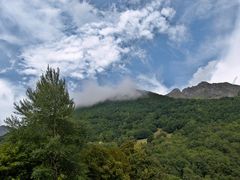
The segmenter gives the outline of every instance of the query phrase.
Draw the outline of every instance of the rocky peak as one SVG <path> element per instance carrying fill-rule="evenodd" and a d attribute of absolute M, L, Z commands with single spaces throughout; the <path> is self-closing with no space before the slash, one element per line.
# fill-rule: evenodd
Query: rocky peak
<path fill-rule="evenodd" d="M 214 83 L 202 82 L 198 84 L 198 85 L 186 88 L 181 91 L 182 90 L 176 89 L 172 90 L 167 96 L 175 98 L 188 98 L 207 99 L 215 99 L 225 97 L 234 97 L 239 95 L 240 90 L 240 86 L 238 85 L 231 84 L 226 82 L 222 83 Z"/>

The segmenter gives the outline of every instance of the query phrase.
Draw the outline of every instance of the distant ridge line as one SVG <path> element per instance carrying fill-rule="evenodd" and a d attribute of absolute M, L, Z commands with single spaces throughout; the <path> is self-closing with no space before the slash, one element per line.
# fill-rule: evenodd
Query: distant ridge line
<path fill-rule="evenodd" d="M 201 81 L 198 85 L 190 87 L 184 88 L 181 92 L 181 90 L 177 88 L 172 90 L 171 92 L 166 95 L 166 96 L 174 98 L 178 98 L 195 99 L 217 99 L 225 97 L 232 97 L 239 96 L 240 94 L 240 86 L 226 82 L 218 83 L 210 83 L 203 81 L 202 83 Z"/>

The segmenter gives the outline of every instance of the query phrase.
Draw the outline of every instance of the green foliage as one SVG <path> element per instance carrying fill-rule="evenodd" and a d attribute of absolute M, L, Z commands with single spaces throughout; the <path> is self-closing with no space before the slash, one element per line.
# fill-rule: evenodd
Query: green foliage
<path fill-rule="evenodd" d="M 74 105 L 68 94 L 64 80 L 59 77 L 59 71 L 48 68 L 46 74 L 42 75 L 34 90 L 28 89 L 26 99 L 15 105 L 17 115 L 7 119 L 6 122 L 11 129 L 1 142 L 0 151 L 0 179 L 104 179 L 126 179 L 155 180 L 162 179 L 167 180 L 182 179 L 189 180 L 212 179 L 240 179 L 240 118 L 239 107 L 240 97 L 206 100 L 174 99 L 150 93 L 146 96 L 135 100 L 102 103 L 91 107 L 74 110 Z"/>
<path fill-rule="evenodd" d="M 7 176 L 14 178 L 27 179 L 31 178 L 36 179 L 57 179 L 61 177 L 72 178 L 76 177 L 81 174 L 80 165 L 79 152 L 83 144 L 84 133 L 76 122 L 72 121 L 72 116 L 74 109 L 74 104 L 67 91 L 65 81 L 59 77 L 59 70 L 55 71 L 54 69 L 48 68 L 47 72 L 41 76 L 40 80 L 36 83 L 36 89 L 27 89 L 27 99 L 22 100 L 19 104 L 15 104 L 16 112 L 18 116 L 13 116 L 5 121 L 10 126 L 11 131 L 6 139 L 5 147 L 1 149 L 3 155 L 4 155 L 0 162 L 1 178 L 5 178 Z"/>
<path fill-rule="evenodd" d="M 238 96 L 240 96 L 240 90 L 238 93 Z"/>
<path fill-rule="evenodd" d="M 133 179 L 158 179 L 240 179 L 240 163 L 240 117 L 239 108 L 240 100 L 238 97 L 207 100 L 175 99 L 151 94 L 146 97 L 143 97 L 133 101 L 111 102 L 102 103 L 89 108 L 76 109 L 75 115 L 81 122 L 87 123 L 92 132 L 91 141 L 102 141 L 105 143 L 113 141 L 122 144 L 120 148 L 128 156 L 131 169 L 130 178 Z M 134 148 L 135 140 L 148 138 L 147 143 L 138 151 Z M 157 134 L 157 128 L 161 129 Z"/>
<path fill-rule="evenodd" d="M 97 179 L 95 180 L 102 179 L 122 179 L 126 180 L 130 179 L 130 167 L 127 156 L 122 152 L 119 148 L 110 146 L 98 145 L 94 144 L 96 145 L 90 145 L 84 150 L 82 155 L 85 163 L 86 163 L 87 167 L 87 175 L 88 179 Z"/>
<path fill-rule="evenodd" d="M 150 137 L 151 134 L 152 136 L 152 132 L 148 129 L 138 129 L 140 130 L 136 130 L 133 135 L 135 139 L 144 139 Z"/>

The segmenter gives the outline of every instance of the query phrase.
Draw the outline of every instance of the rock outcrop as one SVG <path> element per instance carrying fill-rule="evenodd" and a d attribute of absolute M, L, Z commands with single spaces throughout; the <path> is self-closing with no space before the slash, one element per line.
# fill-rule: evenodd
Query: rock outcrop
<path fill-rule="evenodd" d="M 172 90 L 167 96 L 175 98 L 200 99 L 216 99 L 224 97 L 232 97 L 239 96 L 240 94 L 240 86 L 238 85 L 231 84 L 226 82 L 222 83 L 214 83 L 202 82 L 195 86 L 189 87 L 182 90 L 176 89 Z"/>

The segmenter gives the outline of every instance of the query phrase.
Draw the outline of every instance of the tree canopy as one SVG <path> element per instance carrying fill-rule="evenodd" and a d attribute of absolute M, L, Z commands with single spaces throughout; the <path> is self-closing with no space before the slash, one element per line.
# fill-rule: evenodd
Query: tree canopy
<path fill-rule="evenodd" d="M 1 171 L 2 176 L 9 175 L 14 178 L 19 177 L 25 179 L 25 178 L 46 179 L 55 179 L 67 177 L 74 177 L 81 173 L 78 154 L 83 144 L 83 136 L 79 133 L 82 133 L 80 125 L 73 121 L 72 117 L 74 110 L 74 105 L 73 101 L 69 96 L 66 85 L 65 80 L 60 78 L 59 69 L 55 70 L 49 67 L 48 66 L 46 73 L 41 76 L 34 89 L 29 88 L 26 93 L 27 98 L 15 105 L 15 116 L 6 119 L 6 124 L 12 129 L 8 138 L 9 139 L 7 144 L 3 150 L 6 157 L 10 158 L 11 163 L 10 165 L 8 159 L 1 161 L 1 165 L 6 169 Z M 17 153 L 13 155 L 15 159 L 11 158 L 11 153 Z"/>

